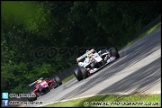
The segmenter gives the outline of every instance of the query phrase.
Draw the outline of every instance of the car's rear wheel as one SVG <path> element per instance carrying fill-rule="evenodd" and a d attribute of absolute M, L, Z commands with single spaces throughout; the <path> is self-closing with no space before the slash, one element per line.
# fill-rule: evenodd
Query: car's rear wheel
<path fill-rule="evenodd" d="M 113 47 L 112 46 L 109 50 L 111 56 L 116 56 L 116 58 L 119 58 L 120 56 L 117 49 Z"/>
<path fill-rule="evenodd" d="M 73 69 L 74 73 L 74 74 L 77 80 L 80 81 L 84 78 L 83 77 L 79 68 L 80 67 L 76 67 Z"/>
<path fill-rule="evenodd" d="M 55 76 L 54 79 L 58 85 L 62 85 L 62 82 L 58 76 Z"/>
<path fill-rule="evenodd" d="M 116 57 L 117 59 L 120 58 L 120 55 L 117 51 Z"/>

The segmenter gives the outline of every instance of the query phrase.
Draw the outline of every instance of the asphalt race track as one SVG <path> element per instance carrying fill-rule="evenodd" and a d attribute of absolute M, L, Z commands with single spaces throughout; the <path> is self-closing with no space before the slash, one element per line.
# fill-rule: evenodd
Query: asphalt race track
<path fill-rule="evenodd" d="M 47 104 L 65 100 L 74 99 L 76 98 L 92 96 L 102 94 L 128 94 L 137 92 L 144 93 L 161 93 L 161 27 L 155 31 L 141 39 L 132 45 L 123 49 L 123 50 L 119 51 L 121 58 L 89 77 L 79 82 L 75 78 L 71 80 L 57 88 L 52 90 L 47 94 L 38 98 L 39 99 L 35 101 L 37 102 L 43 102 L 43 104 L 35 105 L 27 105 L 30 106 L 38 106 L 47 105 Z"/>

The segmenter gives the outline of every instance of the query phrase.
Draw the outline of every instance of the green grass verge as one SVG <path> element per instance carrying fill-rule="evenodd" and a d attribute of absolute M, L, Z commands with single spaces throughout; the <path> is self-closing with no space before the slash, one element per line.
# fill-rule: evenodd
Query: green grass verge
<path fill-rule="evenodd" d="M 152 27 L 150 28 L 140 35 L 135 39 L 129 42 L 126 46 L 130 46 L 131 45 L 143 37 L 150 33 L 154 31 L 161 26 L 161 22 L 158 23 Z"/>
<path fill-rule="evenodd" d="M 51 104 L 42 107 L 160 107 L 161 105 L 161 95 L 159 94 L 147 94 L 149 95 L 143 94 L 133 94 L 131 95 L 103 95 L 90 97 L 86 98 L 82 98 L 74 100 L 73 100 Z"/>

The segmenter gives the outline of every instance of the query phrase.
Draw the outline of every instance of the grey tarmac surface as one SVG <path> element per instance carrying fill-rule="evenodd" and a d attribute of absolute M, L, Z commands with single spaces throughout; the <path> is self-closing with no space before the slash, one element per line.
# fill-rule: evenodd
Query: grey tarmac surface
<path fill-rule="evenodd" d="M 153 32 L 142 38 L 138 41 L 134 43 L 134 44 L 119 51 L 121 58 L 116 61 L 113 63 L 106 66 L 101 70 L 86 79 L 83 80 L 79 82 L 74 78 L 66 83 L 57 88 L 52 90 L 47 94 L 38 98 L 39 99 L 34 102 L 43 102 L 43 104 L 38 104 L 28 105 L 28 107 L 33 106 L 37 106 L 37 107 L 51 103 L 79 98 L 105 94 L 122 94 L 120 95 L 135 93 L 139 92 L 140 93 L 145 93 L 160 94 L 161 92 L 161 27 L 159 28 Z"/>

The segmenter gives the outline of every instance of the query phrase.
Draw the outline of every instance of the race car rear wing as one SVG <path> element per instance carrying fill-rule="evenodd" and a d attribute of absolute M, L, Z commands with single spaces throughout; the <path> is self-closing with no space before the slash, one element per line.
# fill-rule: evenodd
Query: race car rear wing
<path fill-rule="evenodd" d="M 29 84 L 30 87 L 36 83 L 37 81 L 37 80 L 35 81 L 33 83 Z M 38 80 L 42 80 L 44 78 L 42 77 L 38 79 Z"/>
<path fill-rule="evenodd" d="M 76 59 L 77 62 L 81 61 L 83 59 L 89 54 L 95 52 L 95 49 L 91 49 L 91 50 L 87 52 L 81 56 Z"/>

